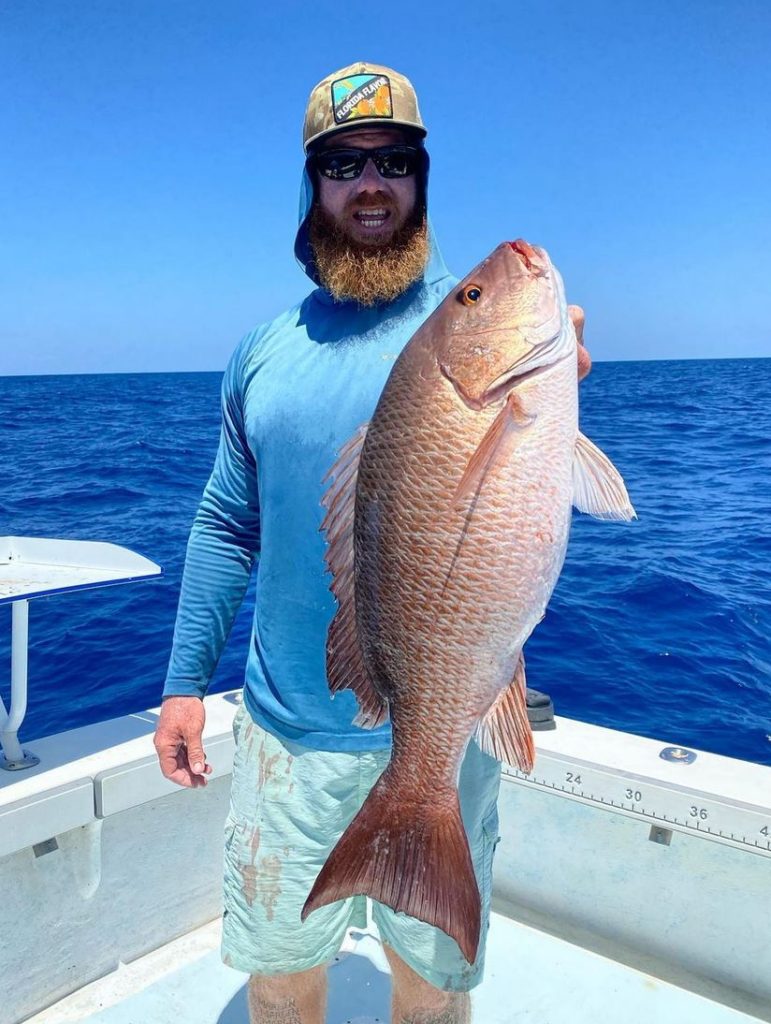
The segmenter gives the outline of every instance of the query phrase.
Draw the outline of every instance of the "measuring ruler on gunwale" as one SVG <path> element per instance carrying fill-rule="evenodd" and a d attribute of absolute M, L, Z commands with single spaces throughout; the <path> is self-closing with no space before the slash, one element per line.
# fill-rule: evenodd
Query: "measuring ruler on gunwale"
<path fill-rule="evenodd" d="M 706 792 L 674 782 L 613 769 L 567 755 L 538 750 L 533 772 L 527 775 L 507 765 L 503 767 L 503 776 L 515 783 L 630 817 L 649 824 L 653 841 L 668 845 L 672 831 L 683 832 L 771 858 L 771 808 L 742 802 L 719 794 Z M 664 748 L 660 756 L 669 762 L 697 757 L 693 752 L 677 747 Z"/>

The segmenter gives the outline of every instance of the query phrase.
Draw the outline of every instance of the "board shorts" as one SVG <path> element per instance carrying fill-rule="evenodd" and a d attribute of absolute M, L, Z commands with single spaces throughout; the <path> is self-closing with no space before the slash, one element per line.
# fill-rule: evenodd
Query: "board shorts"
<path fill-rule="evenodd" d="M 302 922 L 300 912 L 321 867 L 390 760 L 390 747 L 376 751 L 332 752 L 310 749 L 271 734 L 255 723 L 242 704 L 234 717 L 235 748 L 230 807 L 225 827 L 223 927 L 221 953 L 224 963 L 248 974 L 276 975 L 304 971 L 334 960 L 350 927 L 367 928 L 367 896 L 357 895 L 317 908 Z M 459 789 L 461 809 L 481 896 L 482 914 L 479 949 L 474 965 L 469 965 L 455 941 L 438 928 L 372 900 L 372 918 L 383 941 L 418 974 L 435 987 L 448 991 L 467 991 L 481 983 L 490 910 L 494 850 L 499 839 L 497 801 L 501 775 L 501 764 L 471 741 L 460 771 Z"/>

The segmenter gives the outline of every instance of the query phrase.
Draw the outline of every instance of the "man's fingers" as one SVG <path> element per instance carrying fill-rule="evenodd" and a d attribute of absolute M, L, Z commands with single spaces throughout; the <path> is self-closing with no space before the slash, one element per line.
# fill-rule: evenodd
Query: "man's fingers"
<path fill-rule="evenodd" d="M 174 771 L 168 778 L 173 782 L 181 786 L 188 788 L 193 788 L 195 784 L 194 779 L 186 769 L 181 768 Z"/>
<path fill-rule="evenodd" d="M 212 773 L 211 766 L 207 765 L 202 739 L 205 716 L 202 700 L 181 696 L 171 696 L 163 700 L 161 712 L 154 739 L 154 743 L 162 773 L 165 777 L 180 785 L 193 788 L 206 785 L 206 776 Z"/>
<path fill-rule="evenodd" d="M 577 339 L 580 345 L 584 344 L 583 339 L 583 335 L 585 320 L 585 314 L 583 308 L 577 305 L 568 305 L 568 312 L 575 329 Z"/>
<path fill-rule="evenodd" d="M 585 346 L 583 336 L 585 321 L 585 314 L 583 308 L 577 305 L 572 304 L 567 306 L 569 315 L 573 324 L 578 344 L 577 349 L 577 373 L 579 382 L 585 378 L 589 373 L 592 367 L 592 360 Z"/>
<path fill-rule="evenodd" d="M 188 787 L 193 787 L 206 784 L 205 775 L 211 774 L 211 766 L 206 764 L 204 751 L 199 737 L 196 744 L 189 751 L 182 740 L 169 740 L 157 739 L 156 745 L 160 768 L 163 776 L 180 785 Z"/>
<path fill-rule="evenodd" d="M 174 777 L 178 769 L 177 745 L 170 744 L 158 748 L 157 752 L 161 771 L 164 776 L 175 781 Z"/>
<path fill-rule="evenodd" d="M 585 378 L 589 373 L 592 367 L 592 361 L 588 351 L 582 344 L 577 347 L 578 365 L 578 380 L 579 382 Z"/>
<path fill-rule="evenodd" d="M 192 787 L 194 783 L 193 777 L 187 767 L 186 760 L 182 751 L 176 746 L 170 746 L 158 751 L 160 768 L 164 777 L 181 786 Z"/>

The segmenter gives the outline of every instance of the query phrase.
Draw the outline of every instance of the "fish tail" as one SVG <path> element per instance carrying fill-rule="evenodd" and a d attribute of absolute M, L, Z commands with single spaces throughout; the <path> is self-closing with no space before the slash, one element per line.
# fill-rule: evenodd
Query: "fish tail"
<path fill-rule="evenodd" d="M 302 921 L 317 907 L 357 894 L 362 894 L 439 928 L 455 939 L 467 961 L 474 963 L 480 937 L 481 901 L 457 794 L 455 790 L 443 801 L 423 802 L 407 800 L 391 780 L 387 769 L 373 788 L 360 810 L 334 848 L 316 879 L 301 913 Z"/>

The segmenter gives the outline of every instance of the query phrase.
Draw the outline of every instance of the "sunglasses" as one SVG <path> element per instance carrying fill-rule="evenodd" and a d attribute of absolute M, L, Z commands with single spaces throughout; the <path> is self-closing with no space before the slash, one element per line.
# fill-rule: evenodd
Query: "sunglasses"
<path fill-rule="evenodd" d="M 415 174 L 421 163 L 421 150 L 415 147 L 404 145 L 391 145 L 372 149 L 340 148 L 321 151 L 309 157 L 308 164 L 329 180 L 354 180 L 362 174 L 368 160 L 372 160 L 379 174 L 385 178 L 402 178 Z"/>

